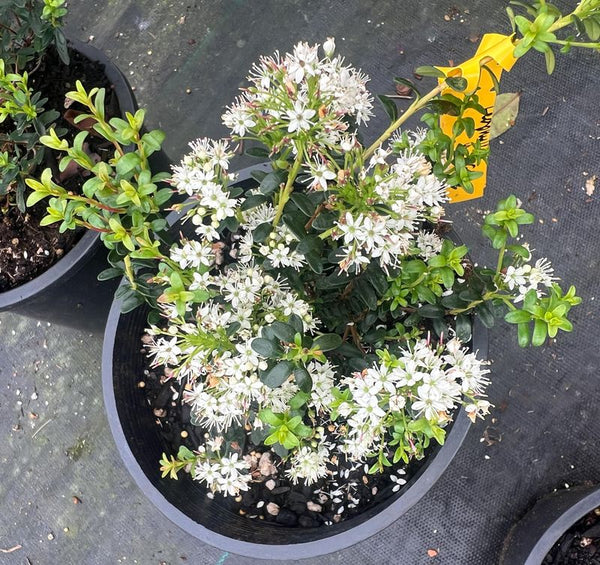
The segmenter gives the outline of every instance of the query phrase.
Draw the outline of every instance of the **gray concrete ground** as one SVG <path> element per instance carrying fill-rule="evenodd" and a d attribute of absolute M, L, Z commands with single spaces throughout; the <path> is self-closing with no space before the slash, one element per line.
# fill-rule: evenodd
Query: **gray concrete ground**
<path fill-rule="evenodd" d="M 505 325 L 491 331 L 490 353 L 495 363 L 490 399 L 496 405 L 495 420 L 476 425 L 449 470 L 420 504 L 387 530 L 359 546 L 309 563 L 488 565 L 496 563 L 505 534 L 537 497 L 564 484 L 600 480 L 600 457 L 593 443 L 598 436 L 598 260 L 597 235 L 598 195 L 584 191 L 585 180 L 600 176 L 598 95 L 600 59 L 595 53 L 576 53 L 559 59 L 555 77 L 546 77 L 541 56 L 531 55 L 503 81 L 504 91 L 524 90 L 518 125 L 493 145 L 489 187 L 485 199 L 451 208 L 458 232 L 479 259 L 491 256 L 479 233 L 480 212 L 514 191 L 540 219 L 527 233 L 539 255 L 551 257 L 561 278 L 576 284 L 586 303 L 575 313 L 576 332 L 539 351 L 520 352 Z M 254 1 L 79 0 L 71 2 L 67 28 L 72 35 L 103 48 L 128 76 L 141 106 L 147 107 L 149 125 L 167 131 L 166 150 L 176 161 L 195 137 L 225 135 L 219 121 L 223 106 L 231 102 L 249 67 L 259 54 L 288 49 L 298 40 L 321 41 L 332 35 L 349 61 L 371 75 L 373 93 L 392 93 L 392 76 L 409 76 L 416 65 L 465 60 L 474 50 L 474 41 L 484 31 L 508 32 L 503 1 L 461 0 L 381 2 L 264 0 Z M 131 481 L 115 449 L 104 413 L 100 383 L 101 337 L 4 313 L 0 317 L 0 561 L 9 565 L 206 564 L 240 564 L 252 562 L 201 544 L 163 518 Z M 492 443 L 479 440 L 490 425 L 503 441 Z M 367 130 L 372 137 L 386 121 L 380 114 Z M 427 549 L 436 549 L 438 557 L 429 557 Z"/>

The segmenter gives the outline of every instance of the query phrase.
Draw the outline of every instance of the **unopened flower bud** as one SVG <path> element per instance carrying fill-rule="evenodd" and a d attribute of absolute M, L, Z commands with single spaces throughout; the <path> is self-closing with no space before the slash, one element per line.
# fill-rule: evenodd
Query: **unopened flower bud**
<path fill-rule="evenodd" d="M 329 36 L 325 42 L 324 41 L 323 48 L 324 52 L 327 57 L 332 57 L 335 51 L 335 42 L 334 38 L 330 37 Z"/>

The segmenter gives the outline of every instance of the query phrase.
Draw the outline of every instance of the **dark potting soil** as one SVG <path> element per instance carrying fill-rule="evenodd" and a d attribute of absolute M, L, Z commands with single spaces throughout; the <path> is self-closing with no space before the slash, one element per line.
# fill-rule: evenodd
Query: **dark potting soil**
<path fill-rule="evenodd" d="M 573 525 L 557 542 L 543 560 L 542 565 L 600 565 L 600 507 L 585 516 Z"/>
<path fill-rule="evenodd" d="M 334 474 L 308 486 L 302 481 L 295 485 L 283 474 L 284 466 L 280 457 L 264 447 L 254 445 L 246 434 L 246 444 L 241 446 L 241 456 L 250 455 L 253 461 L 251 471 L 253 479 L 249 489 L 233 499 L 229 497 L 223 501 L 232 511 L 253 519 L 263 520 L 284 526 L 309 528 L 337 523 L 359 514 L 384 501 L 392 502 L 403 490 L 392 477 L 408 482 L 425 463 L 426 458 L 420 461 L 415 460 L 405 467 L 398 465 L 387 469 L 382 473 L 368 474 L 368 464 L 347 464 L 342 456 L 328 467 Z M 193 451 L 204 442 L 204 430 L 190 423 L 190 407 L 181 403 L 183 385 L 172 379 L 166 379 L 161 368 L 151 368 L 144 348 L 139 351 L 144 356 L 146 368 L 138 386 L 144 390 L 149 407 L 153 412 L 164 443 L 164 451 L 175 456 L 182 445 Z M 213 497 L 209 491 L 206 496 Z"/>
<path fill-rule="evenodd" d="M 0 292 L 14 288 L 31 280 L 45 271 L 55 263 L 76 244 L 85 230 L 59 232 L 59 223 L 48 226 L 39 226 L 39 222 L 46 214 L 47 203 L 45 199 L 23 213 L 13 205 L 2 215 L 0 226 Z M 53 108 L 62 113 L 56 126 L 67 130 L 66 137 L 70 143 L 79 130 L 64 119 L 66 92 L 75 89 L 76 80 L 80 80 L 87 90 L 95 86 L 106 88 L 106 107 L 108 116 L 118 115 L 119 111 L 117 100 L 105 75 L 103 65 L 89 60 L 73 50 L 69 50 L 71 60 L 68 66 L 61 61 L 54 49 L 49 49 L 39 67 L 29 74 L 29 85 L 34 91 L 42 91 L 42 98 L 49 99 L 43 107 L 48 110 Z M 47 166 L 53 170 L 53 179 L 69 191 L 78 192 L 85 179 L 78 170 L 71 178 L 59 181 L 58 162 L 62 156 L 46 148 L 45 163 L 31 175 L 36 178 Z M 103 159 L 107 158 L 109 147 L 100 139 L 88 136 L 90 155 L 95 153 Z M 8 119 L 1 127 L 5 129 L 10 127 Z M 70 108 L 76 110 L 78 105 L 74 103 Z"/>

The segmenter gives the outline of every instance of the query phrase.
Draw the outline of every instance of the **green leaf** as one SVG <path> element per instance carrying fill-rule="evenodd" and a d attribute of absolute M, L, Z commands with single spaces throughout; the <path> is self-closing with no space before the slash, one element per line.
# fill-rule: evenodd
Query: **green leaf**
<path fill-rule="evenodd" d="M 521 324 L 528 323 L 531 319 L 531 314 L 523 310 L 514 310 L 507 313 L 504 318 L 506 322 L 516 324 Z"/>
<path fill-rule="evenodd" d="M 486 302 L 483 303 L 476 308 L 476 311 L 485 327 L 490 328 L 494 326 L 495 320 L 494 312 L 490 304 Z"/>
<path fill-rule="evenodd" d="M 440 78 L 444 78 L 445 74 L 441 71 L 435 67 L 431 66 L 420 66 L 415 69 L 415 74 L 422 76 L 426 76 Z"/>
<path fill-rule="evenodd" d="M 272 224 L 268 222 L 264 222 L 256 227 L 253 233 L 253 238 L 255 242 L 260 243 L 264 242 L 273 229 Z"/>
<path fill-rule="evenodd" d="M 143 304 L 144 300 L 142 297 L 133 291 L 123 300 L 121 306 L 121 313 L 125 314 L 133 310 L 142 304 Z"/>
<path fill-rule="evenodd" d="M 335 334 L 323 334 L 318 336 L 314 339 L 312 347 L 318 349 L 322 351 L 329 351 L 337 348 L 342 343 L 342 339 L 339 335 Z"/>
<path fill-rule="evenodd" d="M 241 211 L 245 211 L 253 208 L 268 201 L 268 196 L 261 194 L 254 194 L 247 197 L 242 203 L 240 207 Z"/>
<path fill-rule="evenodd" d="M 530 342 L 530 330 L 529 323 L 523 323 L 518 325 L 518 342 L 519 346 L 523 348 L 528 346 Z"/>
<path fill-rule="evenodd" d="M 271 388 L 276 388 L 283 384 L 293 372 L 294 368 L 294 364 L 288 360 L 284 360 L 279 362 L 271 369 L 265 373 L 261 374 L 260 378 L 262 382 Z"/>
<path fill-rule="evenodd" d="M 296 435 L 290 432 L 289 431 L 282 442 L 279 442 L 287 449 L 292 449 L 300 445 L 300 441 Z"/>
<path fill-rule="evenodd" d="M 323 246 L 323 241 L 319 237 L 312 235 L 305 236 L 297 245 L 295 250 L 303 255 L 310 253 L 314 253 L 319 254 Z"/>
<path fill-rule="evenodd" d="M 130 152 L 125 154 L 119 158 L 115 166 L 117 173 L 122 176 L 126 175 L 132 171 L 141 164 L 141 160 L 140 155 L 134 152 Z"/>
<path fill-rule="evenodd" d="M 304 368 L 296 368 L 294 371 L 294 379 L 300 390 L 309 393 L 312 389 L 312 379 L 308 371 Z"/>
<path fill-rule="evenodd" d="M 166 136 L 164 132 L 160 130 L 153 130 L 149 132 L 144 134 L 141 139 L 144 144 L 146 151 L 146 157 L 153 153 L 160 150 Z"/>
<path fill-rule="evenodd" d="M 246 148 L 245 154 L 251 156 L 259 158 L 267 159 L 269 156 L 269 152 L 265 148 L 259 147 L 251 147 L 247 149 Z"/>
<path fill-rule="evenodd" d="M 534 324 L 534 329 L 531 342 L 533 346 L 541 346 L 545 342 L 547 335 L 547 325 L 545 321 L 537 319 Z"/>
<path fill-rule="evenodd" d="M 100 281 L 109 280 L 118 277 L 125 275 L 122 269 L 114 268 L 107 268 L 99 273 L 96 278 Z"/>
<path fill-rule="evenodd" d="M 284 322 L 278 321 L 274 321 L 270 326 L 271 329 L 276 337 L 285 342 L 289 343 L 293 343 L 296 331 L 291 325 Z"/>
<path fill-rule="evenodd" d="M 323 264 L 320 256 L 316 253 L 311 252 L 306 254 L 305 258 L 308 264 L 312 271 L 319 275 L 323 272 Z"/>
<path fill-rule="evenodd" d="M 291 195 L 291 199 L 301 212 L 305 215 L 310 218 L 316 210 L 316 206 L 312 200 L 305 194 L 300 192 L 295 192 Z"/>
<path fill-rule="evenodd" d="M 417 309 L 419 315 L 425 318 L 443 318 L 445 313 L 444 308 L 441 306 L 434 304 L 425 304 Z"/>
<path fill-rule="evenodd" d="M 298 410 L 307 403 L 308 399 L 310 398 L 310 394 L 304 391 L 300 390 L 292 397 L 288 403 L 289 407 L 293 410 Z M 288 424 L 291 428 L 291 420 Z"/>
<path fill-rule="evenodd" d="M 466 89 L 467 85 L 467 80 L 462 77 L 447 77 L 445 83 L 451 88 L 456 91 L 462 92 Z"/>
<path fill-rule="evenodd" d="M 268 359 L 271 358 L 278 358 L 282 351 L 278 343 L 264 338 L 254 338 L 252 341 L 251 346 L 254 351 L 260 355 Z"/>
<path fill-rule="evenodd" d="M 421 96 L 420 92 L 418 90 L 413 82 L 407 79 L 405 79 L 401 77 L 394 77 L 393 81 L 409 88 L 413 91 L 415 92 L 416 96 L 420 98 Z"/>
<path fill-rule="evenodd" d="M 544 52 L 547 72 L 549 75 L 552 74 L 555 68 L 555 58 L 554 54 L 552 50 L 548 45 L 546 50 L 545 48 Z"/>
<path fill-rule="evenodd" d="M 398 118 L 398 110 L 396 104 L 392 99 L 387 96 L 383 95 L 376 95 L 382 105 L 391 122 L 395 122 Z"/>
<path fill-rule="evenodd" d="M 260 184 L 260 190 L 262 194 L 269 195 L 278 190 L 281 184 L 285 183 L 288 175 L 287 171 L 279 170 L 268 173 L 264 178 Z"/>
<path fill-rule="evenodd" d="M 259 419 L 264 422 L 274 427 L 280 426 L 285 420 L 280 416 L 276 415 L 271 409 L 267 408 L 266 409 L 260 410 L 258 414 Z"/>
<path fill-rule="evenodd" d="M 499 94 L 496 98 L 495 105 L 490 127 L 490 140 L 499 136 L 513 126 L 516 120 L 519 110 L 519 105 L 521 92 L 509 93 Z"/>
<path fill-rule="evenodd" d="M 464 343 L 470 341 L 471 337 L 471 320 L 469 316 L 465 315 L 457 315 L 456 320 L 455 329 L 457 337 Z"/>

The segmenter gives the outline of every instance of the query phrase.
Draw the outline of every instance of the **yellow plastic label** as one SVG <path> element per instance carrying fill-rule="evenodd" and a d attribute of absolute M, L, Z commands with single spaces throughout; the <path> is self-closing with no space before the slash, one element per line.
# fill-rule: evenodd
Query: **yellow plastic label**
<path fill-rule="evenodd" d="M 450 93 L 460 98 L 477 90 L 479 102 L 486 110 L 485 115 L 469 108 L 463 116 L 473 118 L 475 124 L 475 132 L 471 138 L 464 132 L 457 137 L 456 142 L 467 146 L 479 139 L 483 147 L 489 147 L 489 134 L 496 96 L 493 79 L 489 72 L 494 74 L 496 81 L 500 80 L 502 71 L 509 71 L 517 60 L 513 55 L 514 45 L 511 36 L 496 34 L 485 34 L 474 56 L 460 65 L 453 67 L 436 67 L 447 76 L 462 77 L 467 80 L 467 86 L 464 92 L 457 92 L 449 87 L 443 90 L 441 94 Z M 449 189 L 449 197 L 451 202 L 458 202 L 483 197 L 486 181 L 487 163 L 483 161 L 479 165 L 471 167 L 471 170 L 483 173 L 480 177 L 472 181 L 474 191 L 470 193 L 461 187 L 453 187 Z M 440 126 L 447 135 L 452 136 L 452 127 L 456 120 L 455 116 L 443 115 L 440 120 Z M 485 65 L 486 69 L 481 69 Z"/>

